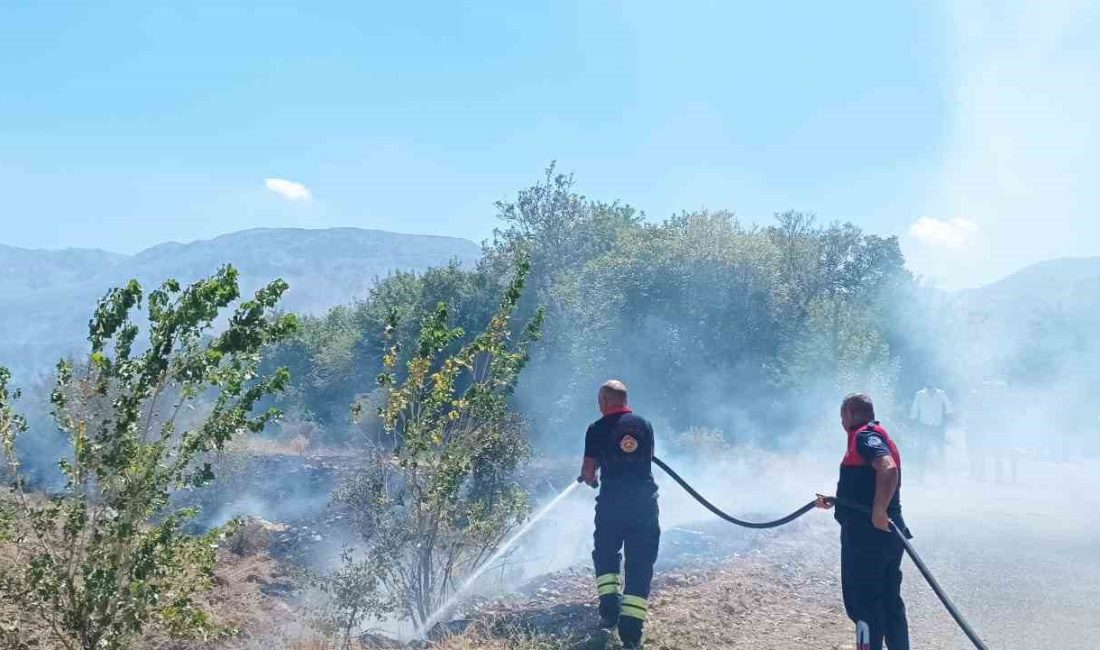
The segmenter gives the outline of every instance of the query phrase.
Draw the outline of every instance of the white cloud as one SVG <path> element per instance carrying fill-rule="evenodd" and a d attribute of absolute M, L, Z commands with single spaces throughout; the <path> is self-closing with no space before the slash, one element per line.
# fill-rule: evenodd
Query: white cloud
<path fill-rule="evenodd" d="M 958 249 L 972 242 L 978 230 L 977 224 L 969 219 L 961 218 L 955 218 L 948 220 L 942 220 L 929 217 L 921 217 L 909 227 L 909 233 L 912 237 L 924 244 L 935 247 L 950 249 Z"/>
<path fill-rule="evenodd" d="M 284 179 L 276 178 L 266 178 L 263 183 L 267 189 L 278 194 L 287 200 L 296 201 L 308 201 L 312 199 L 312 194 L 308 187 L 300 183 Z"/>

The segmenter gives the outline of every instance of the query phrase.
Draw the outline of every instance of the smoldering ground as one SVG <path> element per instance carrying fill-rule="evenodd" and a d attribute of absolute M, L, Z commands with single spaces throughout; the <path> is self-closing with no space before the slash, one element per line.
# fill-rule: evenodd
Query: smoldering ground
<path fill-rule="evenodd" d="M 1009 391 L 992 403 L 957 399 L 958 425 L 949 429 L 945 465 L 926 469 L 906 461 L 902 489 L 907 519 L 917 536 L 915 543 L 948 591 L 993 647 L 1042 648 L 1051 638 L 1078 639 L 1081 646 L 1093 635 L 1100 569 L 1095 557 L 1100 545 L 1100 462 L 1089 452 L 1087 431 L 1043 426 L 1065 402 L 1068 378 L 1045 393 L 1034 389 Z M 809 423 L 793 434 L 800 444 L 769 445 L 766 449 L 753 442 L 793 432 L 739 428 L 738 437 L 710 429 L 676 431 L 655 404 L 635 403 L 640 413 L 656 412 L 658 454 L 719 507 L 746 519 L 770 519 L 795 509 L 819 492 L 832 493 L 845 440 L 837 419 L 839 393 L 808 402 L 800 415 Z M 330 505 L 330 496 L 343 470 L 354 465 L 354 458 L 264 454 L 249 457 L 236 456 L 206 494 L 203 522 L 215 525 L 232 516 L 251 515 L 288 524 L 288 559 L 319 569 L 333 568 L 348 537 Z M 565 570 L 587 572 L 593 526 L 593 492 L 585 488 L 575 492 L 487 572 L 458 616 L 469 613 L 473 604 L 536 584 L 546 575 Z M 658 573 L 684 566 L 730 562 L 747 548 L 766 548 L 772 534 L 743 530 L 718 521 L 655 468 L 660 485 L 663 537 Z M 538 452 L 523 477 L 535 510 L 574 480 L 579 468 L 582 430 L 555 448 Z M 974 455 L 980 452 L 969 445 L 971 430 L 989 416 L 982 409 L 995 410 L 998 424 L 994 456 L 1006 468 L 998 478 L 988 457 L 985 477 L 972 477 Z M 903 419 L 883 416 L 906 456 L 912 437 Z M 907 594 L 927 589 L 911 566 L 907 569 Z M 805 518 L 814 525 L 831 525 L 828 513 L 812 511 Z M 797 526 L 780 533 L 796 539 L 804 532 Z M 1013 482 L 1007 458 L 1014 459 L 1018 469 Z M 921 620 L 914 621 L 914 639 L 922 635 Z M 881 404 L 887 414 L 906 410 Z M 806 533 L 805 544 L 821 543 Z M 951 626 L 937 626 L 938 635 Z"/>
<path fill-rule="evenodd" d="M 1094 515 L 1100 505 L 1100 463 L 1097 459 L 1053 460 L 1025 451 L 1020 453 L 1017 482 L 971 479 L 963 428 L 951 430 L 946 464 L 904 481 L 903 496 L 907 520 L 915 534 L 914 544 L 962 611 L 992 647 L 1028 649 L 1048 646 L 1053 638 L 1086 648 L 1099 631 L 1094 613 L 1096 598 L 1100 596 L 1100 567 L 1095 558 L 1100 545 L 1100 523 Z M 843 446 L 843 432 L 833 435 L 838 451 L 831 454 L 813 452 L 794 454 L 741 450 L 731 455 L 708 454 L 705 459 L 668 455 L 668 462 L 720 507 L 745 518 L 765 519 L 789 512 L 812 497 L 815 491 L 831 492 Z M 660 475 L 663 539 L 657 574 L 685 567 L 737 562 L 736 556 L 753 547 L 765 553 L 777 534 L 783 536 L 784 545 L 821 545 L 821 528 L 836 530 L 829 513 L 814 510 L 799 523 L 775 532 L 748 531 L 718 521 L 666 478 Z M 538 582 L 541 575 L 568 570 L 588 573 L 593 507 L 591 491 L 575 494 L 530 533 L 481 583 L 480 596 L 493 598 Z M 925 605 L 914 610 L 913 639 L 924 647 L 962 648 L 968 643 L 940 607 L 914 567 L 906 561 L 906 598 Z M 823 566 L 823 574 L 839 572 L 839 555 Z M 905 437 L 898 439 L 904 453 Z"/>

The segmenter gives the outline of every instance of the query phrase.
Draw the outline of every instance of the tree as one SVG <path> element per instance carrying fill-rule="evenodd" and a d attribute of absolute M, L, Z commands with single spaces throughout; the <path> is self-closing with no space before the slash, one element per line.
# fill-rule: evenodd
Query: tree
<path fill-rule="evenodd" d="M 26 424 L 15 412 L 5 370 L 0 373 L 0 439 L 15 481 L 0 510 L 0 598 L 13 616 L 5 639 L 17 647 L 111 650 L 126 647 L 152 623 L 175 635 L 192 636 L 207 634 L 212 625 L 193 597 L 210 586 L 219 529 L 196 538 L 185 533 L 184 526 L 196 511 L 172 506 L 172 495 L 183 487 L 204 485 L 214 477 L 205 455 L 221 450 L 238 433 L 261 431 L 278 413 L 273 410 L 255 412 L 262 399 L 285 388 L 289 377 L 284 369 L 261 377 L 258 372 L 262 350 L 293 332 L 296 318 L 273 312 L 287 284 L 277 280 L 237 305 L 217 334 L 214 326 L 240 295 L 236 270 L 229 266 L 185 289 L 172 279 L 147 296 L 147 338 L 133 318 L 143 305 L 143 290 L 135 280 L 108 293 L 100 302 L 89 324 L 91 353 L 84 363 L 60 362 L 51 399 L 56 424 L 69 438 L 71 455 L 60 462 L 67 484 L 49 499 L 25 492 L 14 443 Z"/>
<path fill-rule="evenodd" d="M 611 375 L 626 378 L 638 403 L 651 405 L 656 417 L 674 422 L 676 427 L 712 427 L 740 437 L 767 430 L 769 443 L 777 440 L 776 429 L 797 430 L 809 392 L 848 390 L 873 374 L 878 388 L 895 374 L 886 340 L 894 319 L 886 317 L 891 304 L 879 296 L 906 278 L 896 240 L 871 236 L 850 225 L 815 226 L 812 217 L 794 212 L 777 215 L 777 225 L 766 228 L 741 225 L 731 213 L 703 211 L 677 215 L 660 223 L 639 226 L 620 233 L 615 246 L 560 279 L 554 289 L 561 310 L 549 314 L 549 326 L 556 334 L 544 345 L 525 386 L 537 387 L 538 398 L 524 404 L 537 422 L 563 421 L 557 430 L 582 428 L 590 413 L 590 392 Z"/>
<path fill-rule="evenodd" d="M 766 227 L 742 224 L 727 210 L 682 213 L 658 223 L 647 223 L 629 205 L 591 200 L 576 192 L 573 178 L 550 166 L 542 179 L 496 206 L 501 223 L 476 270 L 448 267 L 417 275 L 395 274 L 373 289 L 367 300 L 308 322 L 294 347 L 303 370 L 296 374 L 293 398 L 335 438 L 334 431 L 349 431 L 345 403 L 354 398 L 375 407 L 386 398 L 380 389 L 367 397 L 356 392 L 381 370 L 382 332 L 392 309 L 401 315 L 391 337 L 402 344 L 399 365 L 408 361 L 424 321 L 441 301 L 448 304 L 449 322 L 471 333 L 489 319 L 517 250 L 531 257 L 531 273 L 514 319 L 523 321 L 545 305 L 546 337 L 536 346 L 511 405 L 529 416 L 534 444 L 560 449 L 562 431 L 582 430 L 591 415 L 591 392 L 611 375 L 626 378 L 637 401 L 648 406 L 659 424 L 717 429 L 737 437 L 754 432 L 806 429 L 806 404 L 858 387 L 889 395 L 893 383 L 928 355 L 913 351 L 911 330 L 928 317 L 903 318 L 913 286 L 896 238 L 875 236 L 847 223 L 819 224 L 811 214 L 785 211 Z M 343 439 L 380 440 L 381 426 L 374 418 Z M 468 341 L 465 336 L 451 342 L 447 355 Z"/>
<path fill-rule="evenodd" d="M 640 225 L 643 218 L 631 206 L 590 200 L 574 191 L 574 176 L 557 172 L 554 162 L 545 171 L 544 180 L 518 193 L 514 202 L 496 202 L 498 217 L 508 227 L 494 230 L 494 242 L 486 251 L 486 264 L 503 273 L 519 251 L 531 256 L 533 272 L 531 280 L 532 299 L 541 303 L 551 298 L 551 290 L 563 274 L 574 273 L 587 262 L 612 249 L 622 234 Z"/>
<path fill-rule="evenodd" d="M 386 395 L 378 415 L 391 441 L 368 451 L 365 466 L 343 489 L 341 499 L 356 516 L 365 547 L 359 560 L 347 560 L 334 577 L 332 593 L 345 615 L 334 617 L 350 633 L 352 618 L 395 613 L 418 624 L 427 620 L 463 578 L 482 564 L 528 512 L 525 493 L 512 476 L 529 454 L 523 421 L 509 408 L 508 399 L 528 358 L 528 346 L 540 337 L 542 316 L 539 310 L 516 337 L 510 330 L 530 267 L 522 260 L 497 309 L 483 330 L 454 352 L 447 352 L 465 331 L 450 324 L 448 306 L 442 303 L 422 321 L 416 346 L 404 364 L 400 342 L 392 341 L 383 358 L 383 370 L 378 380 Z M 399 329 L 398 315 L 392 312 L 387 328 L 391 336 Z"/>
<path fill-rule="evenodd" d="M 365 385 L 371 383 L 383 369 L 381 363 L 382 353 L 388 345 L 385 330 L 391 312 L 397 311 L 399 326 L 387 336 L 402 344 L 404 363 L 419 334 L 418 325 L 442 302 L 446 302 L 452 322 L 469 332 L 476 332 L 494 314 L 508 274 L 493 274 L 484 269 L 466 269 L 453 263 L 419 273 L 397 272 L 385 278 L 372 288 L 366 299 L 347 306 L 338 306 L 319 317 L 304 317 L 297 334 L 274 351 L 267 363 L 271 365 L 287 365 L 292 369 L 293 383 L 280 399 L 280 406 L 289 413 L 324 425 L 324 442 L 341 444 L 359 442 L 360 437 L 348 421 L 348 407 Z M 467 341 L 461 340 L 452 345 L 452 352 Z"/>

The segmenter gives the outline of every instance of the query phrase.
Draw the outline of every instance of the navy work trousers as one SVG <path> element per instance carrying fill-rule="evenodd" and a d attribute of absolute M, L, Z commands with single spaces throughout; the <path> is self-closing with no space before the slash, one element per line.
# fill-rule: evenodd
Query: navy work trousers
<path fill-rule="evenodd" d="M 841 568 L 843 597 L 847 615 L 857 625 L 858 650 L 882 650 L 884 640 L 889 650 L 910 650 L 905 604 L 901 596 L 902 573 L 900 567 L 904 550 L 903 545 L 893 532 L 887 533 L 862 523 L 841 526 Z"/>
<path fill-rule="evenodd" d="M 597 501 L 595 521 L 593 560 L 596 575 L 619 574 L 621 566 L 625 573 L 623 594 L 648 600 L 653 574 L 653 567 L 658 555 L 660 536 L 659 515 L 656 497 L 638 499 L 624 498 L 609 498 L 602 494 Z M 625 566 L 621 565 L 625 553 Z"/>

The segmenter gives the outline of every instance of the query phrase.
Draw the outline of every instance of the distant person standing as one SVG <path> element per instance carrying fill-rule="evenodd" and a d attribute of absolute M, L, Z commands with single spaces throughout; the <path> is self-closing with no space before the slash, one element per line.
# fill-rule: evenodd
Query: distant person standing
<path fill-rule="evenodd" d="M 1018 482 L 1018 452 L 1016 431 L 1023 426 L 1018 420 L 1020 413 L 1005 380 L 994 379 L 981 382 L 973 392 L 980 418 L 967 426 L 967 451 L 971 469 L 971 478 L 981 481 L 988 479 L 987 470 L 991 464 L 993 470 L 992 477 L 998 483 L 1007 480 L 1013 483 Z"/>
<path fill-rule="evenodd" d="M 945 391 L 934 386 L 930 381 L 915 394 L 911 407 L 910 416 L 916 427 L 920 444 L 930 465 L 943 463 L 946 444 L 946 427 L 954 412 L 953 406 Z"/>
<path fill-rule="evenodd" d="M 884 641 L 889 650 L 908 650 L 910 646 L 906 610 L 900 592 L 902 580 L 901 565 L 904 546 L 891 527 L 910 537 L 902 517 L 900 498 L 901 458 L 899 450 L 886 431 L 876 420 L 872 399 L 865 394 L 852 394 L 845 398 L 841 407 L 841 423 L 847 435 L 847 451 L 842 461 L 836 494 L 835 517 L 841 526 L 841 574 L 844 605 L 849 618 L 856 624 L 857 650 L 882 650 Z M 826 509 L 834 506 L 826 497 L 819 497 L 818 506 Z"/>
<path fill-rule="evenodd" d="M 587 428 L 581 476 L 577 479 L 599 489 L 596 507 L 593 558 L 599 602 L 601 625 L 610 628 L 617 625 L 623 648 L 641 649 L 654 565 L 657 558 L 660 536 L 657 486 L 652 473 L 652 461 L 654 454 L 654 431 L 649 421 L 633 413 L 628 404 L 626 385 L 612 379 L 601 386 L 598 393 L 598 404 L 602 417 Z M 620 576 L 625 552 L 625 577 L 623 593 L 619 594 Z"/>

